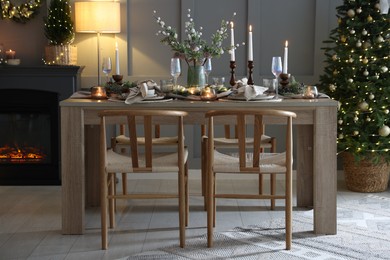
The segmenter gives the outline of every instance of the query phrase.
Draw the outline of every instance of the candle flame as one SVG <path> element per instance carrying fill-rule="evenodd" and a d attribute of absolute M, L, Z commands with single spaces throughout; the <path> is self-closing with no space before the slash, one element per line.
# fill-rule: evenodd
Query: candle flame
<path fill-rule="evenodd" d="M 252 25 L 249 26 L 249 30 L 251 33 L 252 29 Z"/>
<path fill-rule="evenodd" d="M 288 47 L 288 41 L 285 42 L 285 47 Z"/>
<path fill-rule="evenodd" d="M 232 22 L 230 22 L 231 26 L 231 28 L 234 28 L 234 23 Z"/>

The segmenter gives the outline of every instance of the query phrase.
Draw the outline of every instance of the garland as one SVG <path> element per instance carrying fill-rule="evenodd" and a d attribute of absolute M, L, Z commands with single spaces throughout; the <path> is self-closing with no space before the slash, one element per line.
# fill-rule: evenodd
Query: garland
<path fill-rule="evenodd" d="M 30 0 L 26 3 L 24 3 L 18 6 L 13 5 L 9 0 L 0 0 L 1 5 L 0 3 L 1 17 L 3 19 L 11 19 L 17 22 L 21 23 L 25 23 L 31 19 L 34 15 L 38 13 L 38 9 L 40 8 L 41 4 L 41 0 Z"/>

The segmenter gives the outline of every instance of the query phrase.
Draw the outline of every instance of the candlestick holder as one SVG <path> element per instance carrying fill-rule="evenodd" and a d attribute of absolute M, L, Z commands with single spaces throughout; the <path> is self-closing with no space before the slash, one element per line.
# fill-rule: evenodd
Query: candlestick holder
<path fill-rule="evenodd" d="M 121 84 L 122 84 L 123 75 L 112 75 L 112 77 L 116 83 Z"/>
<path fill-rule="evenodd" d="M 280 74 L 279 76 L 281 80 L 280 83 L 282 86 L 282 88 L 287 88 L 289 84 L 289 76 L 291 75 L 284 73 Z"/>
<path fill-rule="evenodd" d="M 236 65 L 235 61 L 230 61 L 230 70 L 231 68 L 230 74 L 231 72 L 230 82 L 229 82 L 232 87 L 236 84 L 235 75 L 235 71 Z"/>
<path fill-rule="evenodd" d="M 249 76 L 248 77 L 248 85 L 254 85 L 254 82 L 252 77 L 254 65 L 253 66 L 253 61 L 248 61 Z"/>

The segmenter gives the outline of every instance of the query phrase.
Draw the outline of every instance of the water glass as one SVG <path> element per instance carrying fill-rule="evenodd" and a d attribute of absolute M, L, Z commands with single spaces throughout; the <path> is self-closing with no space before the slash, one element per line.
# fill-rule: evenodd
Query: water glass
<path fill-rule="evenodd" d="M 274 79 L 269 79 L 265 78 L 264 80 L 263 78 L 263 87 L 264 87 L 268 88 L 268 92 L 267 90 L 268 95 L 277 97 L 278 93 L 278 82 L 276 78 Z"/>
<path fill-rule="evenodd" d="M 169 80 L 161 80 L 160 83 L 161 91 L 165 93 L 168 93 L 173 91 L 173 89 L 174 83 L 172 79 L 167 79 Z"/>

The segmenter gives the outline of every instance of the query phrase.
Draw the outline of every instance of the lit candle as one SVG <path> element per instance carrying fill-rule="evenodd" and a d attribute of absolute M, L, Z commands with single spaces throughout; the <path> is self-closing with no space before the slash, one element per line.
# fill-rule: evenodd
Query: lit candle
<path fill-rule="evenodd" d="M 120 71 L 119 58 L 119 54 L 118 43 L 116 42 L 115 54 L 116 62 L 116 75 L 120 75 Z"/>
<path fill-rule="evenodd" d="M 96 86 L 91 88 L 91 98 L 94 99 L 104 99 L 108 96 L 106 96 L 106 91 L 104 87 L 98 86 Z"/>
<path fill-rule="evenodd" d="M 16 52 L 10 49 L 11 50 L 6 51 L 6 57 L 7 61 L 9 59 L 14 59 L 16 54 Z"/>
<path fill-rule="evenodd" d="M 288 41 L 286 41 L 285 44 L 284 52 L 283 67 L 282 72 L 285 74 L 289 73 L 288 72 Z"/>
<path fill-rule="evenodd" d="M 234 24 L 235 23 L 231 22 L 231 49 L 232 47 L 231 52 L 231 59 L 229 60 L 234 61 L 235 61 L 235 50 L 234 35 Z"/>
<path fill-rule="evenodd" d="M 252 34 L 252 27 L 250 24 L 249 28 L 248 43 L 248 61 L 253 61 L 253 51 Z"/>

